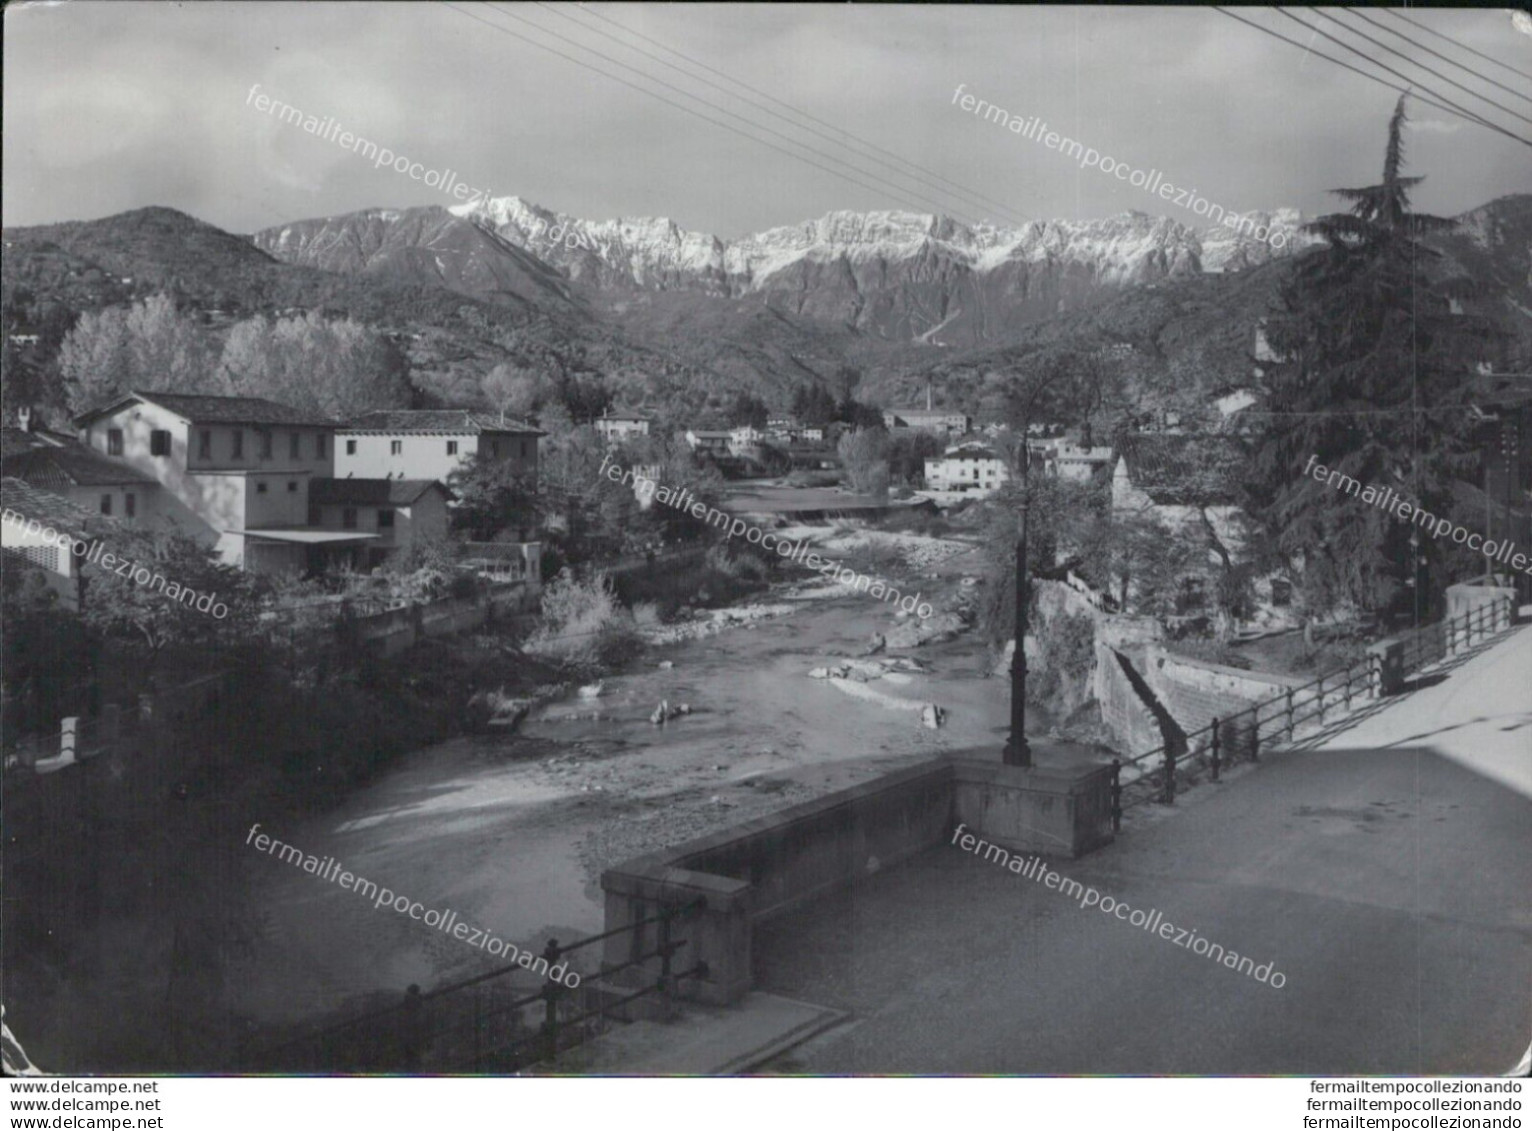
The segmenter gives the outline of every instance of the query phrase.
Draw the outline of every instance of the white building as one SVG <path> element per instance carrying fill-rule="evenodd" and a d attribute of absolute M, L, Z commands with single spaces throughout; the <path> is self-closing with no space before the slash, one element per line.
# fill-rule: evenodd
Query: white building
<path fill-rule="evenodd" d="M 77 607 L 78 590 L 76 585 L 83 563 L 73 553 L 70 545 L 59 545 L 62 535 L 89 542 L 104 530 L 111 530 L 110 520 L 103 521 L 86 509 L 48 491 L 34 487 L 22 480 L 8 476 L 0 480 L 0 546 L 8 554 L 46 570 L 46 583 L 71 607 Z"/>
<path fill-rule="evenodd" d="M 925 482 L 927 490 L 974 493 L 980 495 L 989 495 L 1009 478 L 1009 473 L 1004 462 L 992 448 L 982 443 L 970 442 L 949 446 L 942 457 L 925 460 Z"/>
<path fill-rule="evenodd" d="M 967 414 L 945 410 L 928 409 L 901 409 L 885 411 L 883 415 L 885 427 L 891 431 L 902 429 L 922 429 L 953 436 L 966 435 L 971 429 L 972 419 Z"/>
<path fill-rule="evenodd" d="M 1048 470 L 1059 478 L 1079 482 L 1089 482 L 1099 470 L 1111 466 L 1114 456 L 1111 447 L 1096 447 L 1086 448 L 1061 440 L 1053 448 L 1047 463 Z"/>
<path fill-rule="evenodd" d="M 692 450 L 696 452 L 720 455 L 729 453 L 732 446 L 732 431 L 696 430 L 689 429 L 685 434 L 686 441 Z"/>
<path fill-rule="evenodd" d="M 308 524 L 310 482 L 334 475 L 333 421 L 258 397 L 228 397 L 155 391 L 130 393 L 107 405 L 74 418 L 81 442 L 98 456 L 142 473 L 159 483 L 154 505 L 160 519 L 217 551 L 225 562 L 255 571 L 314 570 L 339 560 L 355 560 L 357 549 L 377 536 L 359 531 L 316 529 Z"/>
<path fill-rule="evenodd" d="M 461 409 L 444 410 L 386 410 L 369 413 L 336 432 L 335 477 L 445 481 L 470 455 L 482 462 L 508 462 L 535 479 L 537 468 L 538 440 L 544 433 L 528 424 Z"/>
<path fill-rule="evenodd" d="M 614 445 L 625 441 L 635 436 L 649 436 L 651 422 L 649 418 L 633 414 L 617 413 L 619 414 L 606 414 L 594 421 L 595 429 L 609 445 Z"/>
<path fill-rule="evenodd" d="M 736 453 L 758 444 L 766 437 L 764 432 L 748 424 L 732 428 L 729 432 L 729 448 Z"/>

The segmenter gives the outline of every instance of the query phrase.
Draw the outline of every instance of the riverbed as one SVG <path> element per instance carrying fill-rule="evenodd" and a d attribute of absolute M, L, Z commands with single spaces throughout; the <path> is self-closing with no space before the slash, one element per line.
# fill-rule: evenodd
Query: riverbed
<path fill-rule="evenodd" d="M 893 606 L 831 584 L 802 583 L 774 588 L 760 619 L 650 650 L 596 687 L 533 711 L 514 735 L 460 738 L 409 754 L 337 810 L 269 834 L 319 857 L 334 856 L 348 871 L 518 945 L 538 949 L 551 936 L 567 942 L 603 929 L 599 872 L 605 867 L 947 752 L 968 749 L 996 759 L 1008 720 L 1008 681 L 989 672 L 995 659 L 975 633 L 913 649 L 864 655 L 875 632 L 889 632 L 901 619 Z M 261 938 L 232 981 L 230 1007 L 260 1024 L 321 1017 L 367 996 L 400 994 L 412 982 L 427 988 L 504 964 L 462 941 L 273 858 L 254 857 L 263 921 Z M 922 575 L 933 594 L 979 564 L 967 551 Z M 661 700 L 689 710 L 658 726 L 650 720 Z M 920 707 L 928 702 L 944 708 L 942 727 L 923 726 Z M 1052 720 L 1029 711 L 1029 735 L 1044 735 Z M 1040 761 L 1048 758 L 1048 741 L 1037 736 Z"/>

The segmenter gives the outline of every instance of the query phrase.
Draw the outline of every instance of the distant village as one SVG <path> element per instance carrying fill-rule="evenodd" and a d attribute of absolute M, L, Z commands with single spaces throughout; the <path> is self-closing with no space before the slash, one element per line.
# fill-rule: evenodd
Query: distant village
<path fill-rule="evenodd" d="M 467 409 L 386 410 L 369 413 L 347 423 L 334 422 L 266 399 L 139 390 L 73 419 L 67 428 L 49 427 L 27 408 L 4 434 L 4 504 L 8 511 L 59 530 L 80 533 L 106 528 L 177 528 L 214 548 L 225 563 L 260 573 L 322 573 L 333 568 L 372 569 L 399 552 L 447 539 L 454 497 L 447 481 L 471 460 L 499 463 L 536 481 L 540 428 Z M 941 450 L 924 460 L 921 481 L 906 493 L 942 506 L 989 497 L 1016 474 L 996 442 L 1008 429 L 961 412 L 930 407 L 883 410 L 883 427 L 892 435 L 925 432 Z M 686 429 L 682 435 L 698 464 L 716 468 L 726 480 L 797 470 L 839 473 L 836 441 L 850 425 L 808 425 L 780 414 L 759 427 L 747 424 L 723 430 Z M 1082 483 L 1111 474 L 1125 493 L 1134 490 L 1135 452 L 1082 444 L 1060 425 L 1034 424 L 1028 428 L 1028 463 L 1033 472 Z M 70 556 L 7 523 L 3 546 L 66 580 L 76 576 Z M 649 416 L 611 410 L 591 423 L 610 448 L 650 434 Z M 537 538 L 530 519 L 502 546 L 513 551 L 518 573 L 538 577 Z M 1194 435 L 1177 442 L 1173 415 L 1164 424 L 1162 444 L 1200 444 Z"/>

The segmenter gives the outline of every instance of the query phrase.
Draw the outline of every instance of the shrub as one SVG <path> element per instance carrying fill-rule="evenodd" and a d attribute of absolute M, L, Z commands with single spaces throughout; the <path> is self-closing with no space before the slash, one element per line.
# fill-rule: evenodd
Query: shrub
<path fill-rule="evenodd" d="M 769 573 L 768 563 L 745 546 L 735 549 L 721 543 L 710 548 L 704 559 L 707 569 L 730 580 L 757 583 L 766 581 Z"/>
<path fill-rule="evenodd" d="M 631 656 L 639 644 L 633 618 L 620 604 L 607 579 L 603 577 L 577 578 L 566 573 L 553 580 L 544 590 L 541 605 L 542 621 L 526 642 L 524 650 L 530 653 L 581 665 L 618 662 Z"/>
<path fill-rule="evenodd" d="M 1090 615 L 1071 613 L 1058 618 L 1047 630 L 1045 652 L 1033 668 L 1028 683 L 1028 697 L 1054 711 L 1061 717 L 1069 713 L 1089 694 L 1090 678 L 1095 660 L 1095 625 Z M 1042 628 L 1042 623 L 1034 618 L 1033 623 Z"/>

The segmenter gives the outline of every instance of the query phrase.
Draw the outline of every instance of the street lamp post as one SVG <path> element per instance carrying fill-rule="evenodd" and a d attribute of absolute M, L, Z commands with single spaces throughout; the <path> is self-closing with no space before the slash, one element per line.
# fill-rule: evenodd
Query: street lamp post
<path fill-rule="evenodd" d="M 1015 551 L 1015 637 L 1011 674 L 1010 737 L 1003 750 L 1003 764 L 1031 768 L 1032 760 L 1025 732 L 1025 690 L 1027 673 L 1024 646 L 1027 624 L 1028 589 L 1027 566 L 1027 522 L 1029 499 L 1027 476 L 1029 457 L 1025 428 L 1020 438 L 1021 443 L 1018 464 L 1022 489 L 1018 530 Z"/>

